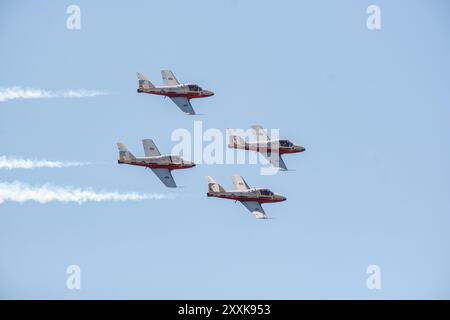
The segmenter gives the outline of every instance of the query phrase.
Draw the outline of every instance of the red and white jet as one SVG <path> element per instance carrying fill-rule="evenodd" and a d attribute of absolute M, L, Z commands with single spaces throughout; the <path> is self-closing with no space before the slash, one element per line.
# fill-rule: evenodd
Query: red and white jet
<path fill-rule="evenodd" d="M 119 151 L 119 156 L 118 163 L 144 167 L 146 168 L 150 168 L 167 187 L 173 188 L 177 186 L 170 171 L 180 169 L 185 169 L 195 167 L 195 163 L 183 159 L 177 155 L 161 155 L 153 140 L 149 139 L 142 140 L 144 149 L 145 157 L 136 157 L 130 152 L 127 149 L 123 143 L 117 143 Z"/>
<path fill-rule="evenodd" d="M 184 113 L 194 116 L 195 112 L 190 102 L 191 99 L 209 97 L 215 94 L 211 91 L 205 90 L 195 84 L 182 84 L 178 82 L 171 70 L 161 70 L 164 86 L 155 86 L 148 80 L 141 73 L 137 72 L 138 82 L 139 86 L 136 92 L 159 95 L 169 97 Z"/>
<path fill-rule="evenodd" d="M 232 181 L 235 189 L 231 191 L 227 191 L 210 176 L 206 177 L 208 184 L 208 189 L 207 196 L 240 201 L 248 210 L 254 214 L 257 219 L 268 219 L 261 205 L 263 203 L 272 203 L 285 201 L 286 197 L 275 193 L 268 189 L 262 188 L 250 188 L 245 181 L 240 175 L 232 175 Z"/>
<path fill-rule="evenodd" d="M 246 150 L 259 152 L 275 167 L 283 171 L 288 170 L 281 156 L 281 155 L 285 154 L 298 153 L 306 151 L 304 147 L 294 144 L 288 140 L 280 139 L 275 140 L 270 138 L 261 125 L 251 125 L 252 133 L 256 138 L 256 141 L 247 142 L 242 137 L 235 135 L 233 129 L 227 129 L 228 139 L 229 137 L 228 147 L 231 148 Z"/>

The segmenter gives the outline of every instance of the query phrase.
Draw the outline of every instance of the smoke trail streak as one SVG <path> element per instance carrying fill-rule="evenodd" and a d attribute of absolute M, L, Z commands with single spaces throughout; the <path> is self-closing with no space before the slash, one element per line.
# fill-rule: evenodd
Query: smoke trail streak
<path fill-rule="evenodd" d="M 117 202 L 132 201 L 172 199 L 173 195 L 157 193 L 151 193 L 145 194 L 133 192 L 128 193 L 110 192 L 96 192 L 90 189 L 80 189 L 69 186 L 65 187 L 56 186 L 48 183 L 40 186 L 33 186 L 17 181 L 12 182 L 0 182 L 0 204 L 7 202 L 16 202 L 21 203 L 29 201 L 33 201 L 43 204 L 51 202 L 61 202 L 65 203 L 74 202 L 81 204 L 88 201 L 95 202 L 109 202 L 113 201 Z"/>
<path fill-rule="evenodd" d="M 90 90 L 79 89 L 77 90 L 51 91 L 35 88 L 24 88 L 16 86 L 12 87 L 0 88 L 0 102 L 17 99 L 31 99 L 66 98 L 77 98 L 94 97 L 103 95 L 107 95 L 108 93 L 104 91 Z"/>
<path fill-rule="evenodd" d="M 87 162 L 67 161 L 57 161 L 41 160 L 37 160 L 17 158 L 12 157 L 0 156 L 0 169 L 5 169 L 9 170 L 16 169 L 24 169 L 47 168 L 57 168 L 74 167 L 87 165 L 92 164 Z"/>

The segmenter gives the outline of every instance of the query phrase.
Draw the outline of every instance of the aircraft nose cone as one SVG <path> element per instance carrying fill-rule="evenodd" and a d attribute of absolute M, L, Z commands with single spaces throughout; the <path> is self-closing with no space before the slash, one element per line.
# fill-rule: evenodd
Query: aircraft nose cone
<path fill-rule="evenodd" d="M 215 93 L 211 91 L 207 91 L 207 93 L 209 96 L 213 96 L 214 94 Z"/>
<path fill-rule="evenodd" d="M 192 167 L 195 167 L 197 165 L 193 162 L 187 162 L 188 165 Z"/>

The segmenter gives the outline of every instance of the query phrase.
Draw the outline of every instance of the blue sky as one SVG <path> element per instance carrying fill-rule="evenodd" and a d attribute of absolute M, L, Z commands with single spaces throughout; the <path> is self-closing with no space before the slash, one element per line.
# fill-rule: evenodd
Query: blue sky
<path fill-rule="evenodd" d="M 137 202 L 65 203 L 0 203 L 0 298 L 60 298 L 213 299 L 218 298 L 253 299 L 357 299 L 450 298 L 449 255 L 450 193 L 450 108 L 450 14 L 448 1 L 195 1 L 131 1 L 121 4 L 104 1 L 2 1 L 0 8 L 0 87 L 22 86 L 55 91 L 70 89 L 104 90 L 111 94 L 92 98 L 16 100 L 0 102 L 0 155 L 41 159 L 92 162 L 96 165 L 58 169 L 0 170 L 0 182 L 20 181 L 32 185 L 48 183 L 107 191 L 171 193 L 176 199 Z M 273 176 L 260 176 L 258 165 L 204 165 L 174 173 L 175 181 L 186 187 L 170 191 L 146 170 L 117 165 L 116 141 L 123 141 L 135 154 L 142 155 L 141 138 L 153 138 L 162 152 L 169 152 L 174 145 L 169 136 L 175 128 L 193 129 L 193 120 L 202 120 L 204 128 L 246 128 L 257 122 L 267 128 L 280 128 L 280 135 L 306 147 L 306 153 L 284 157 L 288 167 L 296 169 Z M 230 188 L 232 174 L 241 173 L 250 185 L 267 187 L 288 197 L 286 202 L 264 206 L 273 220 L 257 221 L 241 204 L 206 197 L 205 175 L 211 175 L 226 188 Z M 159 69 L 171 68 L 180 81 L 194 82 L 215 92 L 214 97 L 192 101 L 195 109 L 203 116 L 187 117 L 166 98 L 136 94 L 135 71 L 141 71 L 156 84 L 161 83 Z M 373 3 L 381 7 L 382 30 L 370 32 L 366 27 L 366 7 Z M 66 267 L 75 264 L 82 268 L 82 290 L 66 289 Z M 81 7 L 81 30 L 69 31 L 66 27 L 66 7 L 72 3 Z M 366 267 L 375 264 L 381 267 L 382 290 L 366 289 Z"/>

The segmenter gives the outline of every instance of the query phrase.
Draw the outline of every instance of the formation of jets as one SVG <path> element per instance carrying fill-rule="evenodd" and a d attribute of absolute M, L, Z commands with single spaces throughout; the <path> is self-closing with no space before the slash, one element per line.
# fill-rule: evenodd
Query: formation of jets
<path fill-rule="evenodd" d="M 149 168 L 153 171 L 166 187 L 172 188 L 178 187 L 171 173 L 172 170 L 194 168 L 195 164 L 180 157 L 172 154 L 162 155 L 152 139 L 146 139 L 142 140 L 144 150 L 144 157 L 136 157 L 127 149 L 123 143 L 117 143 L 119 154 L 118 163 Z M 206 177 L 208 184 L 207 196 L 239 201 L 258 219 L 268 219 L 262 207 L 261 203 L 272 203 L 286 201 L 285 197 L 266 188 L 250 188 L 241 175 L 232 175 L 233 190 L 227 191 L 210 176 Z M 230 148 L 259 152 L 275 167 L 283 171 L 288 170 L 281 156 L 285 154 L 305 152 L 305 148 L 284 139 L 271 139 L 261 125 L 253 125 L 251 129 L 256 141 L 245 141 L 242 137 L 235 135 L 233 129 L 226 129 L 229 141 L 228 146 Z M 184 113 L 194 116 L 195 112 L 190 102 L 191 99 L 209 97 L 215 94 L 211 91 L 205 90 L 196 84 L 179 83 L 171 70 L 161 70 L 164 86 L 155 86 L 140 73 L 137 73 L 138 83 L 137 93 L 145 93 L 169 97 Z"/>

